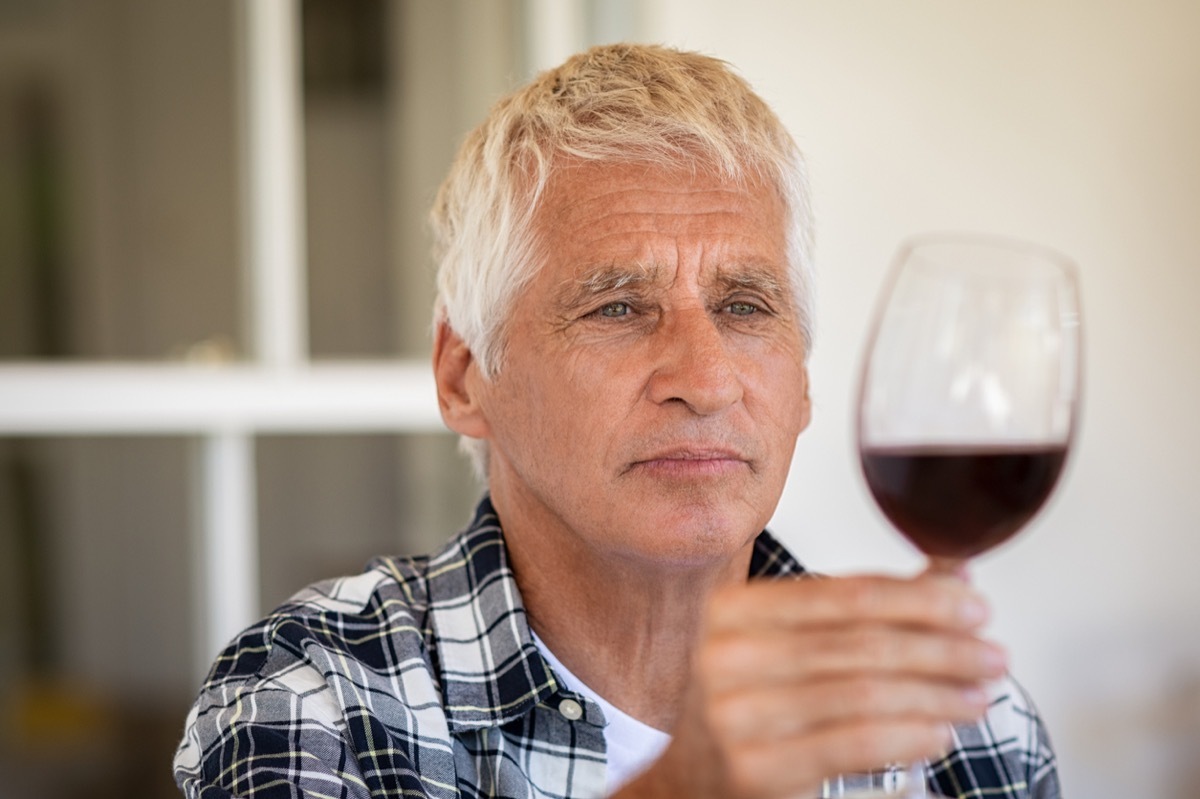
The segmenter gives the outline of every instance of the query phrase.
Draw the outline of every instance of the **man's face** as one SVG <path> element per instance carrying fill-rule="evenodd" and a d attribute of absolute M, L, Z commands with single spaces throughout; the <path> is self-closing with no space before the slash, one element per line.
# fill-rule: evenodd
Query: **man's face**
<path fill-rule="evenodd" d="M 804 347 L 787 276 L 784 207 L 776 192 L 763 185 L 741 187 L 712 177 L 638 166 L 586 164 L 560 170 L 552 177 L 534 224 L 545 265 L 516 300 L 506 332 L 505 355 L 498 376 L 490 384 L 472 368 L 466 377 L 479 406 L 479 431 L 490 441 L 489 485 L 502 521 L 513 536 L 535 528 L 538 538 L 589 550 L 598 556 L 695 566 L 728 560 L 745 549 L 772 514 L 784 484 L 796 438 L 807 424 L 809 412 Z"/>

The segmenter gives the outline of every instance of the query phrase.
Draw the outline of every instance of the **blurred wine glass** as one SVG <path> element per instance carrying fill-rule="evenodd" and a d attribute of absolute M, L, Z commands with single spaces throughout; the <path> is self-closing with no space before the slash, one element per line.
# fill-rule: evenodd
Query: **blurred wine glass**
<path fill-rule="evenodd" d="M 871 493 L 891 524 L 931 559 L 934 568 L 947 569 L 1004 541 L 1024 527 L 1049 498 L 1063 468 L 1075 427 L 1080 389 L 1081 348 L 1077 281 L 1072 263 L 1052 250 L 1018 241 L 965 234 L 938 234 L 911 239 L 900 248 L 874 322 L 862 373 L 857 432 L 862 468 Z M 883 769 L 863 787 L 854 787 L 853 774 L 825 787 L 824 797 L 925 797 L 925 781 L 916 767 Z"/>

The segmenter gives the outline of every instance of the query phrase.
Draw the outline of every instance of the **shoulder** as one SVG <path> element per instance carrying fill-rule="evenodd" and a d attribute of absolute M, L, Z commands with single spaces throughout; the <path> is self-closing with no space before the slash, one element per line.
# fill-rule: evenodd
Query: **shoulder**
<path fill-rule="evenodd" d="M 356 799 L 370 795 L 457 796 L 449 698 L 462 674 L 458 671 L 443 672 L 447 650 L 460 651 L 466 639 L 455 637 L 455 623 L 503 602 L 494 598 L 512 578 L 504 563 L 503 541 L 494 512 L 485 496 L 472 524 L 432 557 L 375 559 L 362 574 L 321 582 L 303 590 L 236 638 L 218 657 L 190 713 L 174 762 L 175 779 L 190 799 L 213 796 L 328 795 L 330 791 Z"/>
<path fill-rule="evenodd" d="M 362 574 L 323 581 L 304 588 L 257 623 L 239 634 L 217 658 L 204 685 L 207 689 L 229 680 L 243 680 L 250 677 L 268 678 L 281 672 L 296 660 L 325 660 L 347 657 L 377 667 L 385 667 L 400 654 L 394 651 L 397 641 L 419 652 L 423 642 L 427 612 L 427 560 L 423 558 L 378 558 Z"/>
<path fill-rule="evenodd" d="M 248 696 L 254 696 L 253 712 L 263 719 L 292 718 L 299 712 L 336 725 L 347 704 L 347 693 L 338 689 L 348 685 L 363 687 L 369 679 L 388 679 L 412 671 L 426 672 L 433 681 L 429 660 L 427 560 L 423 558 L 379 558 L 359 575 L 328 580 L 309 586 L 236 637 L 216 659 L 203 686 L 195 709 L 202 713 L 212 709 L 239 707 L 239 716 L 247 716 L 244 703 Z"/>
<path fill-rule="evenodd" d="M 224 784 L 235 776 L 241 785 L 265 780 L 302 752 L 313 762 L 293 776 L 297 784 L 338 774 L 340 779 L 354 778 L 353 762 L 364 753 L 380 756 L 375 750 L 381 718 L 421 717 L 422 740 L 412 740 L 412 747 L 448 748 L 449 740 L 428 644 L 427 560 L 378 558 L 362 574 L 321 582 L 304 589 L 238 637 L 218 657 L 188 717 L 184 737 L 175 753 L 175 776 L 189 796 L 202 786 Z M 414 753 L 400 747 L 389 755 L 399 763 Z M 325 760 L 311 753 L 326 753 Z"/>
<path fill-rule="evenodd" d="M 1010 676 L 992 685 L 989 710 L 978 724 L 958 725 L 954 728 L 954 747 L 946 757 L 930 766 L 941 791 L 953 796 L 1001 795 L 1036 799 L 1059 799 L 1060 793 L 1055 755 L 1042 720 L 1029 694 Z"/>

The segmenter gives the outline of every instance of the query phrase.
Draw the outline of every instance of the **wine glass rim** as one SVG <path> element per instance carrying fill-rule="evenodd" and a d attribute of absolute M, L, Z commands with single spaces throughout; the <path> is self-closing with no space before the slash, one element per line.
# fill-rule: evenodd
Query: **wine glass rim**
<path fill-rule="evenodd" d="M 1073 278 L 1077 278 L 1077 268 L 1073 260 L 1061 251 L 1043 244 L 1015 236 L 977 231 L 948 229 L 928 231 L 910 235 L 902 240 L 896 251 L 895 262 L 901 263 L 908 254 L 923 248 L 941 245 L 973 246 L 1008 250 L 1014 252 L 1037 256 L 1054 263 L 1064 270 Z"/>

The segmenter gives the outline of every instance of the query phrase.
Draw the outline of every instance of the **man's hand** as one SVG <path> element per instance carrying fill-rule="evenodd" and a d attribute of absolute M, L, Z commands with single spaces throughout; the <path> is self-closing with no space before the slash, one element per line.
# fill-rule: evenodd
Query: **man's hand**
<path fill-rule="evenodd" d="M 709 607 L 704 634 L 693 659 L 693 676 L 684 708 L 666 753 L 645 773 L 617 794 L 621 797 L 676 797 L 738 799 L 815 796 L 822 779 L 844 772 L 869 770 L 890 762 L 905 763 L 941 754 L 950 743 L 950 723 L 979 719 L 986 709 L 985 682 L 1004 675 L 1005 653 L 976 635 L 988 615 L 984 602 L 966 583 L 954 577 L 928 574 L 912 580 L 871 577 L 755 582 L 717 592 Z"/>

